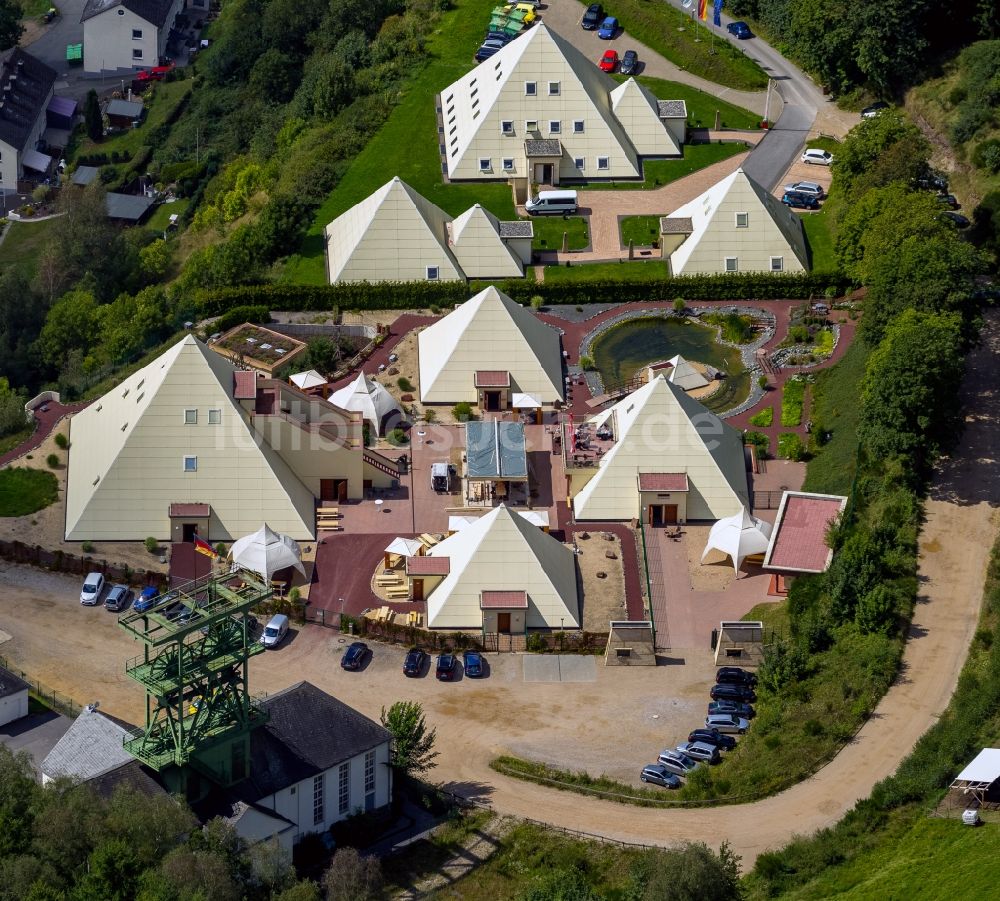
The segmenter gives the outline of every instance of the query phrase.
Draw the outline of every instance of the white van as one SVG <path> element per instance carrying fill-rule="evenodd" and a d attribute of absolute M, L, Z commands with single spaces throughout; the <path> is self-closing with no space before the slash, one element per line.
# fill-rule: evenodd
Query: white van
<path fill-rule="evenodd" d="M 802 153 L 801 160 L 802 163 L 828 166 L 832 164 L 834 158 L 832 154 L 825 150 L 816 148 L 808 148 Z"/>
<path fill-rule="evenodd" d="M 288 632 L 289 620 L 287 616 L 282 614 L 275 614 L 269 621 L 263 630 L 260 641 L 265 648 L 272 648 L 277 646 L 283 639 Z"/>
<path fill-rule="evenodd" d="M 578 207 L 577 191 L 573 190 L 563 191 L 541 191 L 536 197 L 528 199 L 525 204 L 525 210 L 531 215 L 559 215 L 576 212 Z"/>

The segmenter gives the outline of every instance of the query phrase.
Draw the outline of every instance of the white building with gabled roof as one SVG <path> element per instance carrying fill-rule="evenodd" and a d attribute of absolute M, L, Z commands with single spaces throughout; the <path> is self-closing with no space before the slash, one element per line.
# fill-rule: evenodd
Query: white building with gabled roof
<path fill-rule="evenodd" d="M 669 261 L 671 275 L 718 274 L 738 272 L 802 272 L 808 270 L 808 253 L 800 217 L 746 174 L 742 167 L 660 221 L 661 255 Z"/>
<path fill-rule="evenodd" d="M 455 219 L 396 177 L 326 226 L 328 276 L 330 283 L 365 281 L 465 280 L 483 278 L 523 278 L 525 264 L 531 260 L 532 223 L 519 221 L 503 222 L 477 204 Z"/>
<path fill-rule="evenodd" d="M 571 44 L 541 23 L 525 32 L 440 93 L 443 154 L 449 179 L 516 179 L 523 183 L 557 184 L 565 179 L 642 178 L 642 158 L 679 156 L 685 137 L 687 110 L 683 101 L 659 101 L 648 89 L 631 79 L 620 85 Z"/>
<path fill-rule="evenodd" d="M 681 523 L 690 520 L 715 520 L 734 515 L 749 504 L 746 468 L 741 434 L 684 392 L 660 375 L 590 420 L 595 427 L 610 429 L 614 442 L 593 465 L 575 466 L 570 441 L 565 441 L 571 501 L 576 520 L 610 521 L 638 519 L 651 524 Z"/>
<path fill-rule="evenodd" d="M 558 332 L 491 285 L 418 334 L 418 362 L 420 399 L 424 403 L 452 404 L 466 400 L 488 410 L 501 410 L 509 408 L 513 392 L 528 393 L 548 406 L 563 399 L 562 357 Z"/>
<path fill-rule="evenodd" d="M 488 632 L 523 633 L 526 628 L 579 628 L 580 608 L 575 556 L 571 549 L 504 505 L 500 506 L 433 547 L 424 558 L 411 558 L 416 570 L 438 570 L 431 576 L 410 575 L 411 595 L 426 597 L 428 626 L 432 628 L 484 630 Z M 415 590 L 414 581 L 419 578 L 428 583 Z M 448 564 L 436 568 L 429 560 Z"/>

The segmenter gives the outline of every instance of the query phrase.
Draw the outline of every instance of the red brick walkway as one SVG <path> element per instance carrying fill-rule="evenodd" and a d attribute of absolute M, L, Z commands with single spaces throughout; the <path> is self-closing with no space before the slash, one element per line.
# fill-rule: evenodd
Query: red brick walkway
<path fill-rule="evenodd" d="M 54 401 L 43 405 L 47 409 L 43 412 L 40 407 L 34 411 L 35 421 L 35 430 L 31 437 L 0 457 L 0 466 L 5 466 L 38 448 L 63 418 L 89 405 L 90 401 L 65 405 Z"/>

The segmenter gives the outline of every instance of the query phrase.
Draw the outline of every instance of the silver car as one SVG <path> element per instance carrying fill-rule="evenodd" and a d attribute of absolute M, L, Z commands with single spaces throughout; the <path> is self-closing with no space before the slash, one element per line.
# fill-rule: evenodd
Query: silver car
<path fill-rule="evenodd" d="M 657 762 L 671 772 L 682 776 L 686 776 L 698 766 L 698 762 L 685 754 L 676 750 L 670 749 L 666 749 L 659 754 Z"/>
<path fill-rule="evenodd" d="M 806 181 L 801 181 L 784 186 L 786 192 L 793 191 L 821 200 L 826 196 L 824 189 L 817 183 Z"/>
<path fill-rule="evenodd" d="M 686 742 L 677 746 L 677 751 L 697 761 L 701 761 L 711 764 L 715 764 L 719 762 L 721 758 L 717 747 L 704 742 Z"/>
<path fill-rule="evenodd" d="M 728 714 L 711 714 L 705 717 L 705 727 L 709 729 L 716 729 L 722 733 L 741 734 L 745 733 L 749 726 L 749 721 L 745 719 Z"/>

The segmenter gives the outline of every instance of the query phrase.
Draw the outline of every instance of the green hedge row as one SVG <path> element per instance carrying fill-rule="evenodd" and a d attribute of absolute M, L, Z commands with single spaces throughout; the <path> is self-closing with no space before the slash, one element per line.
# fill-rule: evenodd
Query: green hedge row
<path fill-rule="evenodd" d="M 684 300 L 805 299 L 822 295 L 832 286 L 840 295 L 850 288 L 850 281 L 841 274 L 770 275 L 765 273 L 745 273 L 732 275 L 693 276 L 664 279 L 656 282 L 628 284 L 602 278 L 593 281 L 541 283 L 524 280 L 509 280 L 496 283 L 497 288 L 521 303 L 527 303 L 537 294 L 548 305 L 579 305 L 587 303 L 615 303 Z M 450 306 L 464 301 L 490 283 L 478 282 L 467 285 L 460 282 L 385 282 L 381 283 L 350 283 L 322 286 L 279 284 L 248 285 L 206 290 L 198 294 L 199 312 L 205 316 L 219 315 L 234 307 L 267 305 L 272 310 L 299 311 L 342 309 L 413 309 Z"/>

